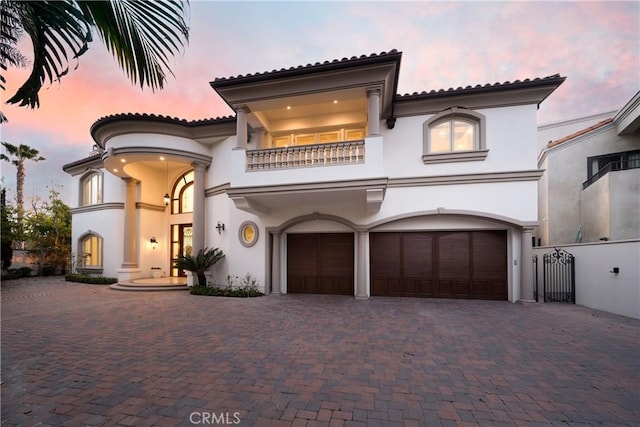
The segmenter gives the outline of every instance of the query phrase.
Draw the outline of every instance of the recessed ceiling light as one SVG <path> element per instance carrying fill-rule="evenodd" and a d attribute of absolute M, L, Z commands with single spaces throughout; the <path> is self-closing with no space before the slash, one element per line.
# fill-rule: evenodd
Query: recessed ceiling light
<path fill-rule="evenodd" d="M 289 105 L 285 108 L 288 110 L 292 109 L 291 108 L 291 106 Z"/>
<path fill-rule="evenodd" d="M 121 159 L 120 160 L 121 163 L 126 163 L 126 159 L 123 158 Z"/>
<path fill-rule="evenodd" d="M 164 162 L 165 158 L 164 156 L 160 156 L 159 158 L 162 162 L 163 160 Z"/>
<path fill-rule="evenodd" d="M 338 102 L 337 98 L 336 100 L 333 100 L 333 104 L 337 104 Z"/>
<path fill-rule="evenodd" d="M 117 173 L 118 171 L 119 170 L 114 168 L 113 171 L 113 172 Z"/>

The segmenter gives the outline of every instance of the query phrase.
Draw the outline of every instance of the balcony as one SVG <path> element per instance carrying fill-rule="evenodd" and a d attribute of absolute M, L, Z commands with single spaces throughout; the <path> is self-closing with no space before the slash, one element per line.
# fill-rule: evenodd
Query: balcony
<path fill-rule="evenodd" d="M 614 161 L 607 164 L 595 173 L 587 180 L 583 184 L 583 190 L 585 189 L 601 178 L 607 174 L 612 171 L 620 171 L 632 169 L 640 168 L 640 160 L 635 158 L 626 160 Z"/>
<path fill-rule="evenodd" d="M 365 162 L 365 144 L 363 140 L 336 143 L 307 145 L 288 147 L 251 150 L 246 151 L 246 172 L 270 170 L 277 170 L 308 167 L 356 164 L 361 164 Z"/>
<path fill-rule="evenodd" d="M 378 135 L 359 140 L 292 146 L 288 147 L 247 150 L 232 150 L 229 165 L 230 182 L 226 192 L 239 209 L 258 215 L 285 210 L 290 211 L 304 205 L 306 210 L 321 211 L 331 204 L 344 208 L 363 209 L 370 212 L 378 211 L 382 202 L 387 184 L 383 164 L 383 137 Z"/>

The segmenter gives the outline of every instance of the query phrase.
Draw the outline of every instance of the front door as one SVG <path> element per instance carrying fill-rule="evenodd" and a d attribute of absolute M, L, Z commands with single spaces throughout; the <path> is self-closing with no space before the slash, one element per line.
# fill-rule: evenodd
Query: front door
<path fill-rule="evenodd" d="M 171 260 L 175 259 L 179 255 L 192 255 L 192 235 L 193 231 L 192 224 L 173 224 L 171 232 Z M 171 276 L 176 277 L 185 277 L 186 275 L 185 270 L 174 268 L 172 262 Z"/>

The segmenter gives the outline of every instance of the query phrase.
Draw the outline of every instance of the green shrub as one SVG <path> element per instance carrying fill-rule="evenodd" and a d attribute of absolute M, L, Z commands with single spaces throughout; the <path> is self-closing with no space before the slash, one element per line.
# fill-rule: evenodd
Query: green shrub
<path fill-rule="evenodd" d="M 50 276 L 54 274 L 56 270 L 54 266 L 44 266 L 41 270 L 40 274 L 43 276 Z"/>
<path fill-rule="evenodd" d="M 254 288 L 223 288 L 216 286 L 192 286 L 190 289 L 190 293 L 194 295 L 214 296 L 237 297 L 254 297 L 263 296 L 263 293 Z"/>
<path fill-rule="evenodd" d="M 8 269 L 4 271 L 2 271 L 1 279 L 2 281 L 9 280 L 17 279 L 22 277 L 22 276 L 19 270 L 15 269 Z"/>
<path fill-rule="evenodd" d="M 17 269 L 19 276 L 17 277 L 30 277 L 32 273 L 32 269 L 28 267 L 22 267 L 18 269 Z"/>
<path fill-rule="evenodd" d="M 92 284 L 114 284 L 118 282 L 118 278 L 114 278 L 99 276 L 91 276 L 79 274 L 65 274 L 65 280 L 70 282 L 74 282 Z"/>

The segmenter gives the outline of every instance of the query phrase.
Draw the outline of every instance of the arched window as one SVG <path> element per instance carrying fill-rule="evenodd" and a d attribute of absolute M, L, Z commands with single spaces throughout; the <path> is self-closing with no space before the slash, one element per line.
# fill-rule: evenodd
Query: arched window
<path fill-rule="evenodd" d="M 185 213 L 189 213 L 193 212 L 193 189 L 194 171 L 192 170 L 182 175 L 176 182 L 173 188 L 171 200 L 172 210 L 172 214 Z"/>
<path fill-rule="evenodd" d="M 101 272 L 103 265 L 103 238 L 94 232 L 89 231 L 81 235 L 78 241 L 78 255 L 76 265 L 79 272 Z"/>
<path fill-rule="evenodd" d="M 103 181 L 102 173 L 97 171 L 93 171 L 82 177 L 80 181 L 80 206 L 85 206 L 103 203 L 103 190 L 102 179 Z"/>
<path fill-rule="evenodd" d="M 485 116 L 474 111 L 462 108 L 454 107 L 437 114 L 423 124 L 424 149 L 423 160 L 425 164 L 432 163 L 483 160 L 487 155 L 485 131 Z"/>

